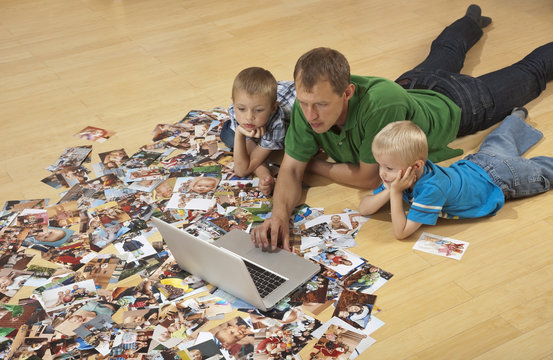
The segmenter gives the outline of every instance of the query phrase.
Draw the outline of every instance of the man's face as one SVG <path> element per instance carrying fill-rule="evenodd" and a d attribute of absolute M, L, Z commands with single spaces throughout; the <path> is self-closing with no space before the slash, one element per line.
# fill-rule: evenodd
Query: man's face
<path fill-rule="evenodd" d="M 301 108 L 308 122 L 314 131 L 320 134 L 325 132 L 335 125 L 343 125 L 346 119 L 348 99 L 352 96 L 345 92 L 339 95 L 334 91 L 329 81 L 325 80 L 321 80 L 316 83 L 310 91 L 304 88 L 300 80 L 296 80 L 296 89 L 297 93 L 296 97 Z"/>

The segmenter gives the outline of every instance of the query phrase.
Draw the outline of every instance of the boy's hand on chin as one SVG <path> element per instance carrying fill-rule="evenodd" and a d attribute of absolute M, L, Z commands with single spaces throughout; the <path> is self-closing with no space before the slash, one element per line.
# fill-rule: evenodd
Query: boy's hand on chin
<path fill-rule="evenodd" d="M 274 178 L 272 177 L 265 177 L 267 178 L 260 179 L 258 187 L 261 192 L 266 196 L 268 196 L 272 194 L 274 188 L 275 182 Z"/>
<path fill-rule="evenodd" d="M 266 131 L 265 127 L 254 128 L 253 130 L 247 130 L 243 127 L 240 124 L 237 128 L 238 131 L 245 136 L 253 138 L 259 138 L 265 135 Z"/>
<path fill-rule="evenodd" d="M 392 183 L 391 187 L 393 191 L 403 192 L 405 190 L 411 187 L 414 183 L 416 179 L 415 173 L 412 167 L 408 167 L 405 171 L 399 171 L 397 177 Z"/>

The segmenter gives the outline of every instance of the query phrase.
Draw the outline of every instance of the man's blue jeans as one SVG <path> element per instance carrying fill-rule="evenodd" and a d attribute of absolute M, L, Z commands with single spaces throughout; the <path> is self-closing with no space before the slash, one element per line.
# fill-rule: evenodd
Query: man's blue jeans
<path fill-rule="evenodd" d="M 506 117 L 500 125 L 485 138 L 478 152 L 467 156 L 464 158 L 483 168 L 497 185 L 502 189 L 506 200 L 513 198 L 525 197 L 545 192 L 551 189 L 551 184 L 553 180 L 553 157 L 540 156 L 529 159 L 521 157 L 525 152 L 542 138 L 543 134 L 528 124 L 518 116 L 511 115 Z"/>
<path fill-rule="evenodd" d="M 424 61 L 413 69 L 400 76 L 396 82 L 405 88 L 431 89 L 447 96 L 461 108 L 462 112 L 461 121 L 458 136 L 468 135 L 487 128 L 503 119 L 516 107 L 522 106 L 534 99 L 545 89 L 546 83 L 553 79 L 553 42 L 547 44 L 537 48 L 517 63 L 499 70 L 477 77 L 459 74 L 463 66 L 467 51 L 480 39 L 483 33 L 481 28 L 472 18 L 464 16 L 445 28 L 439 36 L 432 43 L 430 53 Z"/>

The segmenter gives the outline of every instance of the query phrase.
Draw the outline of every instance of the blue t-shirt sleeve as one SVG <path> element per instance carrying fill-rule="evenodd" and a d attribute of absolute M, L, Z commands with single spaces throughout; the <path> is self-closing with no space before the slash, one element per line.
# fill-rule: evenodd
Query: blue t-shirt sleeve
<path fill-rule="evenodd" d="M 415 193 L 411 203 L 411 206 L 407 216 L 407 219 L 418 223 L 430 225 L 435 225 L 440 214 L 447 197 L 439 187 L 429 184 L 422 187 L 420 190 L 415 187 L 414 191 Z"/>

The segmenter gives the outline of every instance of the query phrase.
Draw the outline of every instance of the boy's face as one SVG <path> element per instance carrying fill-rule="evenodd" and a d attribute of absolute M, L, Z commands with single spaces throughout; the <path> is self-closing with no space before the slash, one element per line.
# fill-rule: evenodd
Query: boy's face
<path fill-rule="evenodd" d="M 348 87 L 345 92 L 339 95 L 335 92 L 328 80 L 319 80 L 309 92 L 302 86 L 301 81 L 296 81 L 297 100 L 308 122 L 314 131 L 320 134 L 329 130 L 332 126 L 345 124 L 348 106 L 347 105 L 349 100 L 353 94 L 352 88 Z"/>
<path fill-rule="evenodd" d="M 242 91 L 237 91 L 235 94 L 233 103 L 235 108 L 236 118 L 238 124 L 248 131 L 252 131 L 258 128 L 265 126 L 271 114 L 276 108 L 277 104 L 271 104 L 270 100 L 266 97 L 261 95 L 252 95 Z"/>
<path fill-rule="evenodd" d="M 382 180 L 388 189 L 391 185 L 391 184 L 396 178 L 400 173 L 404 173 L 407 168 L 412 165 L 407 164 L 403 161 L 401 161 L 395 156 L 387 154 L 374 154 L 375 159 L 379 165 L 379 175 Z"/>

